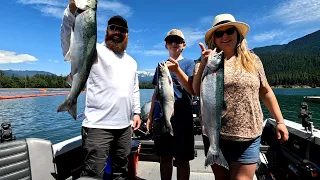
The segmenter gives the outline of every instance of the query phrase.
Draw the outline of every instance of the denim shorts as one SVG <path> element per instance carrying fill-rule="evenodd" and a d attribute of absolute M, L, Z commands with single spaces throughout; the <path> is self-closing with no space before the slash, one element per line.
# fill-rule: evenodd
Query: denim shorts
<path fill-rule="evenodd" d="M 242 142 L 236 141 L 225 140 L 221 139 L 220 142 L 220 147 L 225 158 L 230 165 L 233 162 L 244 164 L 253 164 L 258 162 L 260 155 L 259 157 L 260 151 L 260 146 L 261 136 L 258 136 L 258 137 L 252 140 L 246 141 L 240 141 Z M 204 136 L 203 135 L 203 140 L 205 148 L 205 153 L 206 155 L 209 147 L 209 142 L 208 137 Z"/>

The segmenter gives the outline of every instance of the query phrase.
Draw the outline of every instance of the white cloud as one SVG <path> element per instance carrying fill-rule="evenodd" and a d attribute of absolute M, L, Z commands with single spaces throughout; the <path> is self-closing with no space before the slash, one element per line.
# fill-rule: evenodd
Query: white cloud
<path fill-rule="evenodd" d="M 99 1 L 98 6 L 98 10 L 100 7 L 102 11 L 105 11 L 110 12 L 114 14 L 118 14 L 125 17 L 130 17 L 133 13 L 132 8 L 126 5 L 119 2 L 113 1 Z"/>
<path fill-rule="evenodd" d="M 209 25 L 207 24 L 212 25 L 214 18 L 214 16 L 205 16 L 200 18 L 200 23 L 205 25 Z"/>
<path fill-rule="evenodd" d="M 188 48 L 189 47 L 190 47 L 196 44 L 200 41 L 204 41 L 204 39 L 205 31 L 200 30 L 198 29 L 186 28 L 182 28 L 181 30 L 185 37 L 186 43 Z"/>
<path fill-rule="evenodd" d="M 290 1 L 285 1 L 272 10 L 271 9 L 270 15 L 266 17 L 266 19 L 270 18 L 276 21 L 278 21 L 286 25 L 289 25 L 303 23 L 308 23 L 313 22 L 320 21 L 320 1 L 318 0 L 288 0 Z"/>
<path fill-rule="evenodd" d="M 50 62 L 59 63 L 59 61 L 57 60 L 47 60 Z"/>
<path fill-rule="evenodd" d="M 0 64 L 16 63 L 31 62 L 37 61 L 38 59 L 31 55 L 27 54 L 16 54 L 16 52 L 12 52 L 3 50 L 0 50 Z"/>
<path fill-rule="evenodd" d="M 18 0 L 18 3 L 24 4 L 37 5 L 42 5 L 57 6 L 66 6 L 69 1 L 63 0 Z"/>
<path fill-rule="evenodd" d="M 139 33 L 143 33 L 153 31 L 155 31 L 155 29 L 143 28 L 145 29 L 130 29 L 129 32 Z"/>
<path fill-rule="evenodd" d="M 184 35 L 186 41 L 187 47 L 187 48 L 192 46 L 203 40 L 205 32 L 198 29 L 188 28 L 182 28 L 180 29 Z M 149 56 L 159 56 L 168 55 L 168 51 L 166 50 L 165 49 L 165 42 L 163 41 L 158 43 L 153 46 L 153 49 L 149 50 L 139 51 L 135 51 L 136 53 L 139 52 L 143 52 L 144 55 Z"/>
<path fill-rule="evenodd" d="M 64 9 L 64 8 L 49 6 L 44 6 L 40 8 L 37 8 L 44 14 L 42 15 L 50 16 L 58 18 L 62 18 L 63 17 Z"/>
<path fill-rule="evenodd" d="M 159 43 L 154 45 L 153 48 L 158 49 L 165 48 L 165 42 L 163 41 Z"/>
<path fill-rule="evenodd" d="M 252 41 L 257 42 L 261 42 L 270 41 L 279 36 L 283 35 L 285 33 L 282 31 L 277 30 L 273 30 L 269 32 L 266 32 L 254 35 L 252 38 Z"/>
<path fill-rule="evenodd" d="M 132 8 L 126 5 L 119 2 L 113 1 L 99 1 L 98 4 L 97 20 L 98 24 L 98 31 L 105 31 L 107 26 L 107 20 L 112 16 L 117 14 L 121 15 L 125 17 L 130 17 L 133 13 L 133 12 Z M 69 3 L 69 0 L 17 0 L 17 2 L 21 4 L 30 5 L 34 8 L 38 9 L 43 15 L 48 16 L 54 17 L 60 19 L 62 18 L 65 9 Z"/>
<path fill-rule="evenodd" d="M 164 50 L 145 50 L 147 51 L 143 51 L 146 56 L 155 56 L 164 55 L 168 55 L 168 51 Z"/>
<path fill-rule="evenodd" d="M 145 70 L 143 71 L 137 71 L 138 74 L 144 76 L 153 76 L 154 74 L 155 69 L 150 69 L 150 71 Z"/>
<path fill-rule="evenodd" d="M 153 74 L 154 74 L 154 73 L 156 69 L 154 68 L 150 68 L 152 69 L 146 69 L 142 70 Z"/>
<path fill-rule="evenodd" d="M 131 53 L 143 53 L 143 49 L 145 47 L 141 45 L 139 45 L 139 41 L 137 41 L 133 43 L 129 43 L 128 46 L 127 51 Z"/>

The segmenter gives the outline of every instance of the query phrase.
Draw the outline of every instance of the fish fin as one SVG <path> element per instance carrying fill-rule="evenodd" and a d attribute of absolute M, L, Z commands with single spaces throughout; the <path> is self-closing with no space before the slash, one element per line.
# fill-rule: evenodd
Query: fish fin
<path fill-rule="evenodd" d="M 70 73 L 67 77 L 66 81 L 70 87 L 72 86 L 72 82 L 73 78 L 72 80 L 72 74 Z"/>
<path fill-rule="evenodd" d="M 68 62 L 66 61 L 71 61 L 71 56 L 70 51 L 69 49 L 64 58 L 64 62 L 65 61 Z"/>
<path fill-rule="evenodd" d="M 77 117 L 77 99 L 74 101 L 70 101 L 69 97 L 67 97 L 59 106 L 57 110 L 57 112 L 59 112 L 68 111 L 70 115 L 74 118 L 75 121 Z"/>
<path fill-rule="evenodd" d="M 222 152 L 220 148 L 218 152 L 219 153 L 213 153 L 213 150 L 209 148 L 206 159 L 205 160 L 205 167 L 208 167 L 206 166 L 216 164 L 221 166 L 227 169 L 229 169 L 229 166 L 225 158 L 224 157 Z"/>

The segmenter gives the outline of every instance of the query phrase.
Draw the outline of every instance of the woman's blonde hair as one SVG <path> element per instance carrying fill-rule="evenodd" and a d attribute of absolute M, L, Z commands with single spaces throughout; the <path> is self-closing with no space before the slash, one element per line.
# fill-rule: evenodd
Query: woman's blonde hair
<path fill-rule="evenodd" d="M 238 43 L 236 49 L 236 57 L 237 55 L 236 67 L 239 67 L 239 65 L 244 69 L 249 72 L 253 72 L 256 71 L 255 58 L 256 58 L 254 53 L 249 50 L 246 39 L 240 36 L 238 31 L 237 30 L 238 36 L 237 35 L 238 41 Z M 219 50 L 216 51 L 221 51 L 216 47 L 216 46 L 214 42 L 214 34 L 210 40 L 209 40 L 207 45 L 209 49 L 212 49 L 216 48 Z"/>

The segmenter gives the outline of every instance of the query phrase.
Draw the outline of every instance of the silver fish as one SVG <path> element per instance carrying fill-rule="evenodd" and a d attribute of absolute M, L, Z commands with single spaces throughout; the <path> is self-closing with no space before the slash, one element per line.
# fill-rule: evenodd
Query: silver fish
<path fill-rule="evenodd" d="M 174 105 L 175 99 L 174 95 L 173 82 L 171 77 L 170 72 L 165 62 L 162 63 L 158 63 L 158 76 L 157 93 L 161 108 L 164 117 L 165 123 L 165 127 L 168 133 L 169 132 L 173 137 L 173 129 L 170 121 L 172 116 L 173 116 L 174 110 Z"/>
<path fill-rule="evenodd" d="M 141 120 L 143 121 L 147 121 L 151 107 L 151 103 L 153 102 L 150 101 L 148 102 L 147 102 L 142 106 L 141 111 Z"/>
<path fill-rule="evenodd" d="M 210 146 L 208 150 L 207 156 L 205 160 L 205 166 L 216 164 L 220 165 L 228 169 L 228 164 L 223 155 L 221 150 L 219 146 L 219 142 L 221 125 L 221 119 L 224 108 L 224 72 L 222 54 L 223 53 L 217 54 L 213 51 L 210 56 L 207 64 L 202 75 L 202 80 L 200 90 L 200 96 L 202 121 L 204 125 L 206 132 L 210 142 Z"/>
<path fill-rule="evenodd" d="M 57 112 L 68 111 L 71 115 L 76 121 L 77 115 L 77 99 L 82 90 L 84 89 L 93 63 L 96 58 L 97 24 L 96 17 L 97 4 L 97 0 L 75 0 L 76 5 L 78 9 L 75 16 L 75 21 L 72 28 L 70 40 L 70 45 L 69 50 L 65 57 L 66 61 L 71 61 L 71 70 L 72 82 L 68 78 L 68 82 L 71 83 L 71 92 L 63 102 L 58 106 Z"/>

